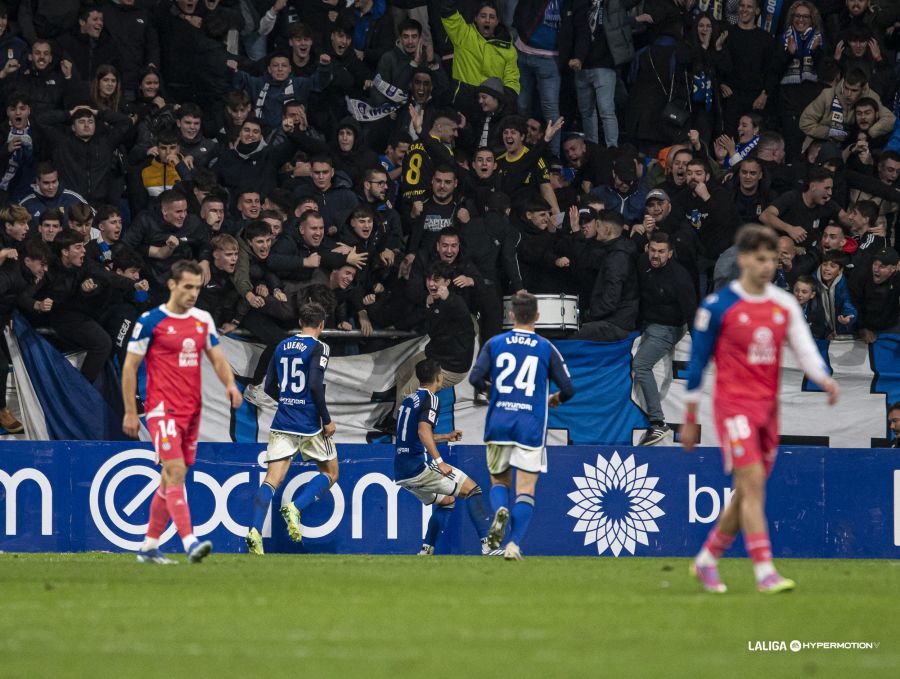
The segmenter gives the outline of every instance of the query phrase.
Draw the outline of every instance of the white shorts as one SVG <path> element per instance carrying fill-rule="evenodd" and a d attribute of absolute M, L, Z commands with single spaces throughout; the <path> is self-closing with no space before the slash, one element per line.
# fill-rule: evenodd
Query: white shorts
<path fill-rule="evenodd" d="M 511 467 L 524 471 L 534 473 L 547 473 L 547 465 L 546 449 L 542 447 L 538 448 L 526 448 L 513 444 L 500 444 L 487 442 L 487 464 L 489 472 L 493 475 L 501 474 Z"/>
<path fill-rule="evenodd" d="M 323 462 L 337 458 L 335 446 L 331 438 L 326 438 L 322 432 L 312 435 L 302 435 L 276 431 L 270 431 L 265 458 L 266 463 L 294 457 L 299 451 L 304 461 L 313 460 Z"/>
<path fill-rule="evenodd" d="M 434 504 L 447 496 L 457 497 L 465 481 L 469 477 L 461 470 L 451 466 L 451 473 L 445 476 L 434 467 L 428 465 L 425 470 L 415 477 L 395 482 L 402 487 L 408 490 L 426 505 Z"/>

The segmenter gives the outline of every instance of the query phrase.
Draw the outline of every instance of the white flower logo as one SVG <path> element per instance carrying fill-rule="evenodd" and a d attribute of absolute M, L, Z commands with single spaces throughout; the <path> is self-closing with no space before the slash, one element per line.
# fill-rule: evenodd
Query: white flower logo
<path fill-rule="evenodd" d="M 623 460 L 615 450 L 609 462 L 598 453 L 596 466 L 584 463 L 585 477 L 572 477 L 578 489 L 567 496 L 576 504 L 567 514 L 578 519 L 573 531 L 585 533 L 584 545 L 596 543 L 599 556 L 608 549 L 618 558 L 623 548 L 633 555 L 637 544 L 649 545 L 647 533 L 660 531 L 654 520 L 666 514 L 657 504 L 666 496 L 654 489 L 660 478 L 647 476 L 648 464 L 636 467 L 633 454 Z"/>

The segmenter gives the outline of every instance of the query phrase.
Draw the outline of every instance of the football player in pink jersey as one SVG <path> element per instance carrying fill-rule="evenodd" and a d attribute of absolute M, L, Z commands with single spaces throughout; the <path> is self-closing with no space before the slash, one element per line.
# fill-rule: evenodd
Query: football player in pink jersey
<path fill-rule="evenodd" d="M 136 323 L 122 370 L 122 385 L 125 410 L 123 430 L 129 436 L 138 437 L 140 424 L 135 401 L 138 365 L 146 359 L 147 379 L 146 420 L 153 444 L 163 468 L 160 485 L 151 502 L 149 524 L 145 540 L 136 557 L 143 563 L 175 564 L 159 550 L 159 539 L 171 516 L 181 538 L 190 563 L 197 563 L 211 552 L 211 541 L 200 541 L 194 536 L 184 486 L 186 470 L 195 460 L 201 405 L 201 350 L 205 352 L 225 388 L 232 407 L 238 409 L 243 399 L 235 384 L 233 373 L 221 350 L 213 319 L 207 312 L 193 308 L 202 287 L 202 269 L 196 262 L 183 260 L 173 265 L 168 278 L 169 298 L 165 304 L 144 313 Z"/>
<path fill-rule="evenodd" d="M 774 567 L 764 508 L 766 480 L 774 465 L 779 438 L 778 397 L 781 354 L 785 341 L 790 345 L 807 377 L 821 387 L 832 405 L 838 400 L 838 384 L 830 377 L 794 296 L 771 284 L 777 265 L 777 235 L 768 227 L 752 224 L 741 227 L 736 237 L 740 278 L 704 300 L 695 319 L 688 379 L 687 410 L 680 436 L 685 449 L 690 453 L 699 441 L 697 414 L 704 368 L 711 357 L 716 361 L 716 378 L 713 399 L 713 416 L 721 447 L 726 472 L 733 475 L 734 494 L 691 565 L 691 570 L 708 592 L 725 593 L 726 587 L 719 578 L 717 562 L 742 530 L 745 544 L 752 561 L 759 592 L 772 593 L 793 590 L 795 583 L 779 574 Z"/>

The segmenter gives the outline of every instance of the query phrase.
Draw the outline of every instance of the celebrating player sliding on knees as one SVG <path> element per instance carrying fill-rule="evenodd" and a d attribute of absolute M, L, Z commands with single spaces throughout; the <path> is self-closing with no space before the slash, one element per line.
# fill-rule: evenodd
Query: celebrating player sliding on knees
<path fill-rule="evenodd" d="M 708 592 L 725 593 L 726 587 L 719 578 L 717 562 L 732 544 L 739 530 L 743 531 L 746 548 L 752 560 L 759 592 L 774 593 L 791 590 L 796 584 L 775 571 L 764 508 L 766 482 L 775 462 L 779 437 L 778 391 L 781 353 L 785 340 L 790 344 L 806 376 L 827 392 L 830 405 L 838 400 L 838 384 L 829 376 L 795 297 L 771 284 L 777 267 L 777 235 L 766 226 L 744 225 L 736 237 L 740 278 L 705 300 L 695 318 L 688 382 L 687 411 L 681 437 L 685 450 L 692 451 L 700 439 L 697 417 L 704 368 L 712 356 L 716 363 L 716 379 L 713 403 L 713 416 L 721 447 L 726 473 L 733 474 L 734 494 L 690 568 Z"/>
<path fill-rule="evenodd" d="M 432 555 L 439 536 L 447 524 L 457 496 L 465 499 L 470 518 L 480 539 L 483 554 L 490 554 L 492 550 L 488 546 L 488 534 L 490 519 L 484 506 L 481 488 L 462 471 L 444 462 L 435 443 L 461 440 L 462 432 L 455 430 L 449 434 L 433 434 L 433 428 L 437 421 L 439 404 L 437 396 L 443 385 L 443 375 L 440 363 L 432 359 L 425 359 L 416 365 L 416 376 L 420 384 L 417 391 L 405 397 L 398 412 L 394 466 L 395 482 L 409 491 L 425 504 L 434 506 L 426 531 L 424 542 L 419 555 Z"/>
<path fill-rule="evenodd" d="M 194 536 L 184 485 L 186 470 L 195 460 L 201 409 L 201 369 L 200 350 L 205 351 L 222 383 L 233 408 L 239 408 L 243 399 L 235 384 L 233 373 L 222 352 L 213 319 L 207 312 L 193 308 L 201 289 L 202 268 L 195 262 L 182 260 L 173 265 L 168 279 L 169 299 L 165 304 L 144 313 L 136 323 L 122 370 L 122 386 L 125 411 L 122 431 L 137 438 L 140 426 L 136 406 L 137 369 L 141 361 L 146 359 L 147 378 L 146 419 L 152 442 L 163 467 L 160 484 L 151 501 L 149 523 L 145 540 L 137 556 L 139 563 L 173 564 L 159 549 L 159 539 L 171 516 L 191 563 L 199 562 L 211 552 L 211 541 L 200 541 Z"/>

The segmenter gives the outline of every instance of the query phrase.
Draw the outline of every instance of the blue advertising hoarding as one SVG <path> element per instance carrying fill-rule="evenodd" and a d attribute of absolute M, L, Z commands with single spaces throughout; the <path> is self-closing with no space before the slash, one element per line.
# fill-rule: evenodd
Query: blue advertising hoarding
<path fill-rule="evenodd" d="M 686 556 L 695 552 L 730 495 L 717 450 L 705 448 L 688 455 L 679 448 L 573 446 L 549 448 L 549 471 L 538 482 L 536 511 L 522 548 L 527 555 Z M 132 550 L 140 544 L 146 526 L 151 496 L 159 481 L 152 451 L 136 443 L 8 442 L 0 459 L 0 551 L 37 551 Z M 768 487 L 767 510 L 775 556 L 898 558 L 900 551 L 900 457 L 891 449 L 836 449 L 783 447 Z M 300 546 L 289 541 L 277 509 L 284 498 L 292 498 L 315 473 L 315 466 L 295 464 L 277 496 L 264 532 L 268 552 L 408 554 L 417 552 L 431 511 L 393 483 L 391 445 L 339 445 L 340 479 L 332 494 L 303 513 L 304 539 Z M 197 463 L 188 473 L 187 491 L 196 535 L 212 538 L 218 552 L 246 552 L 243 539 L 251 517 L 253 495 L 266 474 L 259 460 L 263 444 L 200 444 Z M 438 553 L 477 554 L 480 545 L 461 502 L 437 547 Z M 489 484 L 482 446 L 456 446 L 444 457 L 487 488 Z M 171 525 L 163 536 L 163 547 L 176 552 L 181 546 Z M 737 543 L 733 555 L 745 553 Z"/>

